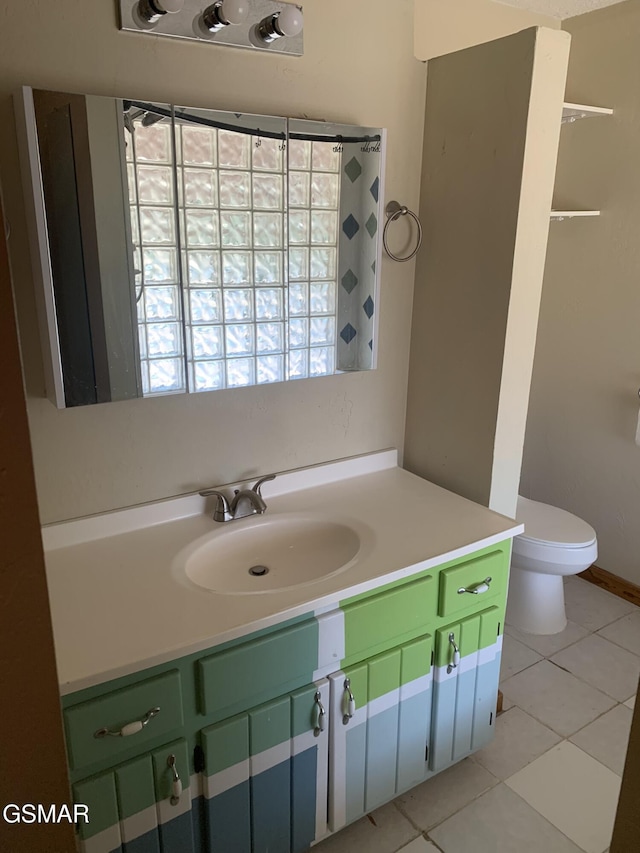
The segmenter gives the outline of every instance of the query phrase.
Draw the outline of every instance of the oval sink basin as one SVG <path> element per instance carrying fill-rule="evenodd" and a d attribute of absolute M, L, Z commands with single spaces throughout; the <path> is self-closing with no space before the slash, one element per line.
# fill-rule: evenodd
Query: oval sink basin
<path fill-rule="evenodd" d="M 345 569 L 357 554 L 360 547 L 360 538 L 355 530 L 339 522 L 291 516 L 271 518 L 264 517 L 226 523 L 229 527 L 195 543 L 184 551 L 177 561 L 192 582 L 205 589 L 222 594 L 250 594 L 275 592 L 319 581 Z"/>

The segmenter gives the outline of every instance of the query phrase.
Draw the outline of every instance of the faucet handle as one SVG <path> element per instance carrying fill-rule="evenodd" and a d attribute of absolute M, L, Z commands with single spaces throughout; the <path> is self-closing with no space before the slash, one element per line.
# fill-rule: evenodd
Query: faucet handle
<path fill-rule="evenodd" d="M 273 480 L 277 477 L 274 473 L 270 475 L 267 475 L 261 478 L 256 482 L 252 488 L 252 491 L 256 492 L 262 498 L 261 491 L 261 487 L 265 482 Z"/>
<path fill-rule="evenodd" d="M 220 491 L 213 489 L 208 489 L 199 492 L 199 495 L 204 497 L 213 496 L 217 497 L 216 503 L 213 516 L 214 521 L 223 522 L 228 520 L 230 513 L 230 509 L 228 501 L 225 495 Z"/>

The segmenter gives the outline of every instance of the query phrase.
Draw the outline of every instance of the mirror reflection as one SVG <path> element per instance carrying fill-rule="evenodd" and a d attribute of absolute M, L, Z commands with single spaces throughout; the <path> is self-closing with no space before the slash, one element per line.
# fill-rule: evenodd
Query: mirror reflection
<path fill-rule="evenodd" d="M 382 148 L 380 130 L 269 116 L 246 115 L 147 102 L 33 91 L 65 406 L 163 394 L 206 391 L 320 376 L 374 367 Z"/>

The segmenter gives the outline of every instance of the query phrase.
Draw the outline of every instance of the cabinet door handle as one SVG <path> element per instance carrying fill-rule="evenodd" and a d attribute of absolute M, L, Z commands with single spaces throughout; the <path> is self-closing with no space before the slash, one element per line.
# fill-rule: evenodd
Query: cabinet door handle
<path fill-rule="evenodd" d="M 167 760 L 167 766 L 171 769 L 173 776 L 171 790 L 170 802 L 172 806 L 176 806 L 180 802 L 180 798 L 182 793 L 182 783 L 179 776 L 176 765 L 176 757 L 172 753 Z"/>
<path fill-rule="evenodd" d="M 314 736 L 317 737 L 325 730 L 325 722 L 326 712 L 321 700 L 321 696 L 320 691 L 316 691 L 314 699 L 316 714 L 316 720 L 314 728 Z"/>
<path fill-rule="evenodd" d="M 476 595 L 485 593 L 490 590 L 491 577 L 487 577 L 484 581 L 467 588 L 463 587 L 458 589 L 458 594 L 462 594 L 467 593 Z"/>
<path fill-rule="evenodd" d="M 351 690 L 351 683 L 349 678 L 346 678 L 344 684 L 344 692 L 342 705 L 343 707 L 343 724 L 347 725 L 349 721 L 355 714 L 356 706 L 354 696 Z"/>
<path fill-rule="evenodd" d="M 458 647 L 455 641 L 455 636 L 453 632 L 449 632 L 448 640 L 453 649 L 452 661 L 447 667 L 447 674 L 450 674 L 454 668 L 457 668 L 460 662 L 460 652 Z"/>
<path fill-rule="evenodd" d="M 94 738 L 102 738 L 106 736 L 119 737 L 127 737 L 139 733 L 148 724 L 150 720 L 160 712 L 160 707 L 151 708 L 140 720 L 133 721 L 124 725 L 121 729 L 115 731 L 105 727 L 94 732 Z"/>

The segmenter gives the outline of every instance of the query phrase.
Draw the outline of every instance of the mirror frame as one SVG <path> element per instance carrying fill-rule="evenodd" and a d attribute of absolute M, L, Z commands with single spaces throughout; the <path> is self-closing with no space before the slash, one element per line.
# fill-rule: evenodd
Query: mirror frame
<path fill-rule="evenodd" d="M 66 400 L 58 322 L 57 317 L 44 190 L 34 99 L 34 89 L 25 85 L 15 93 L 14 100 L 22 177 L 35 287 L 36 302 L 45 375 L 46 397 L 58 408 L 68 408 L 69 404 Z M 373 317 L 372 341 L 378 341 L 380 279 L 382 250 L 381 230 L 379 226 L 375 241 L 374 283 L 373 287 L 375 310 Z M 379 128 L 379 183 L 376 203 L 378 227 L 381 220 L 384 193 L 386 130 Z M 289 120 L 301 126 L 306 124 L 318 128 L 324 126 L 329 130 L 334 124 L 282 116 L 272 116 L 287 122 L 287 138 L 289 138 Z M 369 344 L 372 351 L 370 370 L 377 367 L 377 347 Z M 291 243 L 286 239 L 284 248 L 285 258 L 289 255 Z M 184 392 L 170 391 L 166 395 L 194 393 L 187 387 Z M 349 372 L 349 368 L 341 369 L 336 367 L 332 375 Z M 131 396 L 131 399 L 144 399 L 148 396 L 162 396 L 159 394 Z M 264 387 L 266 383 L 239 387 Z M 285 277 L 285 290 L 289 286 L 287 273 Z M 206 108 L 188 107 L 198 112 Z M 337 123 L 342 130 L 349 125 Z M 285 203 L 285 214 L 289 204 Z M 181 321 L 184 329 L 185 318 Z M 336 338 L 340 337 L 336 328 Z"/>

